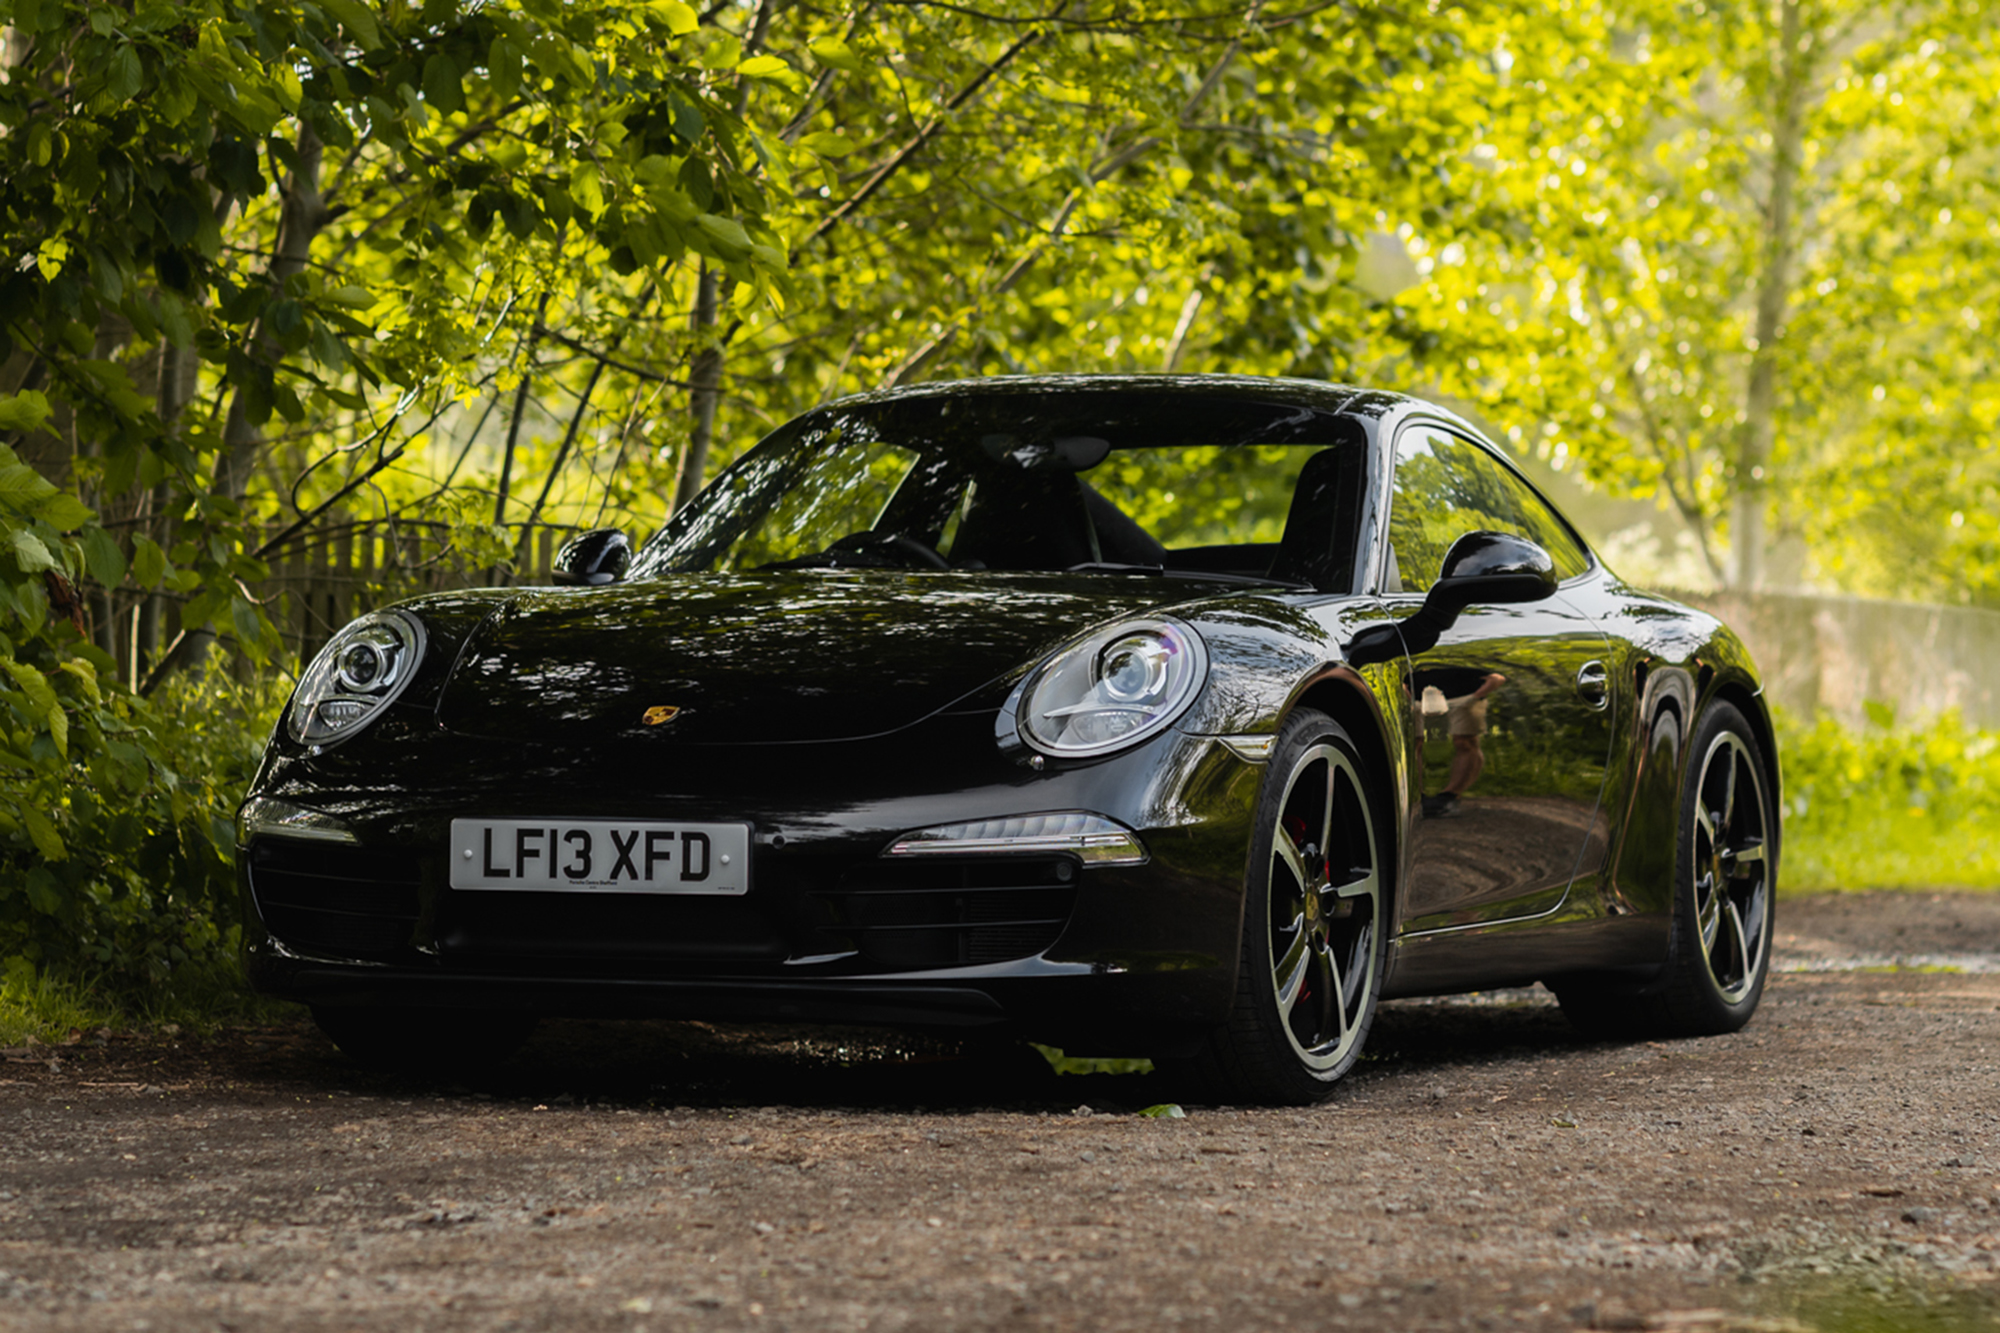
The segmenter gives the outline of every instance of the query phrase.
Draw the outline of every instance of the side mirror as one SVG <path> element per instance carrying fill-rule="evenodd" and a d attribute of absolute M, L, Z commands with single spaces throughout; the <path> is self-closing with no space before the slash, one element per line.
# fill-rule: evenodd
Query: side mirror
<path fill-rule="evenodd" d="M 563 544 L 556 554 L 552 568 L 552 581 L 558 586 L 593 586 L 613 583 L 623 579 L 631 563 L 632 550 L 629 538 L 619 529 L 596 529 L 579 534 Z"/>
<path fill-rule="evenodd" d="M 1344 657 L 1356 666 L 1389 660 L 1405 651 L 1415 655 L 1430 650 L 1466 607 L 1474 603 L 1520 603 L 1540 600 L 1553 594 L 1558 584 L 1551 557 L 1543 548 L 1526 538 L 1490 531 L 1474 531 L 1455 540 L 1444 559 L 1440 574 L 1417 613 L 1400 622 L 1365 627 L 1344 647 Z"/>
<path fill-rule="evenodd" d="M 1550 555 L 1537 544 L 1519 536 L 1491 531 L 1475 531 L 1461 536 L 1447 551 L 1438 578 L 1425 598 L 1424 611 L 1440 618 L 1447 624 L 1472 602 L 1519 603 L 1541 600 L 1555 593 L 1558 581 Z"/>

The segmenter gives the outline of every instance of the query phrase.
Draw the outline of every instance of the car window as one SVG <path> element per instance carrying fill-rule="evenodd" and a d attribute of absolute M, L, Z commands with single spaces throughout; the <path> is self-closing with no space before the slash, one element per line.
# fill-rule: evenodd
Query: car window
<path fill-rule="evenodd" d="M 1071 404 L 1053 394 L 987 400 L 890 402 L 800 421 L 750 451 L 650 542 L 635 573 L 890 565 L 943 570 L 1129 572 L 1135 569 L 1349 588 L 1367 449 L 1353 423 L 1288 407 L 1132 396 Z"/>
<path fill-rule="evenodd" d="M 763 517 L 729 548 L 717 568 L 740 571 L 788 561 L 824 549 L 847 534 L 869 531 L 920 459 L 919 451 L 905 445 L 870 439 L 854 439 L 811 452 L 790 474 L 788 484 L 778 489 Z"/>
<path fill-rule="evenodd" d="M 1436 580 L 1449 547 L 1462 535 L 1479 530 L 1503 532 L 1531 539 L 1549 553 L 1560 581 L 1588 570 L 1588 554 L 1565 525 L 1531 488 L 1484 449 L 1441 429 L 1413 425 L 1398 436 L 1390 524 L 1391 551 L 1386 591 L 1426 592 Z"/>

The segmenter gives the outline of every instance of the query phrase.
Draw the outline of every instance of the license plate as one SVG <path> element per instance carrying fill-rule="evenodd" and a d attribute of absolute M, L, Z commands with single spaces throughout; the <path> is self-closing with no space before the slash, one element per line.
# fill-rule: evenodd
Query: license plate
<path fill-rule="evenodd" d="M 458 890 L 724 895 L 743 895 L 748 889 L 750 827 L 744 824 L 571 819 L 529 820 L 452 820 L 450 886 Z"/>

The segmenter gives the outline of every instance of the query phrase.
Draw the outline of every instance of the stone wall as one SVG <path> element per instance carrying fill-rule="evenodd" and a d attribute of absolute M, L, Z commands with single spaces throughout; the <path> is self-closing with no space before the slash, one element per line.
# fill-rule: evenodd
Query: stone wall
<path fill-rule="evenodd" d="M 1735 629 L 1749 647 L 1776 702 L 1799 715 L 1825 708 L 1850 727 L 1866 722 L 1866 701 L 1892 706 L 1899 721 L 1913 721 L 1954 708 L 1972 725 L 2000 731 L 2000 612 L 1849 597 L 1720 591 L 1668 594 L 1713 613 Z"/>

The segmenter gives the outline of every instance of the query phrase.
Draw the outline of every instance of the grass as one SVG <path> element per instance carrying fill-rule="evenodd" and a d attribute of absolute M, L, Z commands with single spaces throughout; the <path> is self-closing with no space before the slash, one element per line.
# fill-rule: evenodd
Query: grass
<path fill-rule="evenodd" d="M 87 977 L 37 970 L 24 958 L 8 959 L 0 973 L 0 1046 L 19 1047 L 31 1039 L 53 1046 L 73 1032 L 91 1033 L 105 1027 L 120 1030 L 177 1027 L 202 1032 L 228 1024 L 274 1022 L 298 1013 L 298 1007 L 251 994 L 234 956 L 178 968 L 170 985 L 155 989 L 143 1000 L 119 1002 Z"/>
<path fill-rule="evenodd" d="M 63 979 L 37 975 L 25 959 L 12 959 L 0 979 L 0 1046 L 17 1047 L 32 1038 L 53 1045 L 73 1030 L 88 1032 L 104 1027 L 129 1025 L 129 1020 L 93 996 L 87 987 Z"/>
<path fill-rule="evenodd" d="M 1854 731 L 1823 715 L 1810 723 L 1779 714 L 1779 747 L 1784 775 L 1785 849 L 1781 883 L 1786 893 L 1888 889 L 2000 889 L 2000 733 L 1969 728 L 1953 713 L 1914 725 L 1899 725 L 1891 712 L 1871 705 L 1869 726 Z"/>

